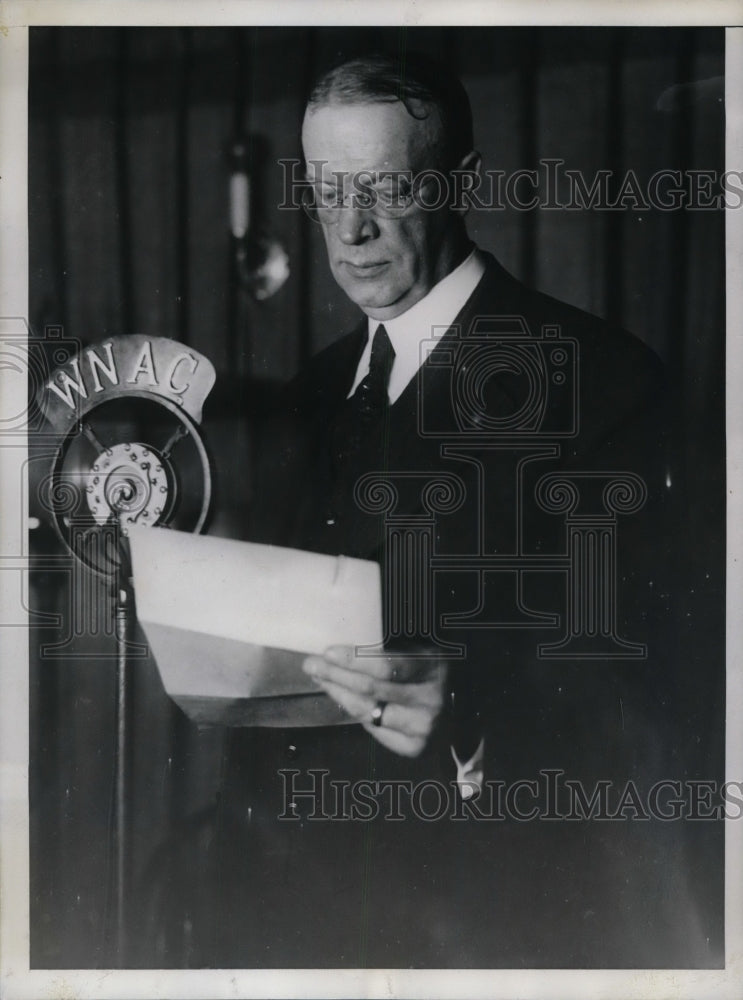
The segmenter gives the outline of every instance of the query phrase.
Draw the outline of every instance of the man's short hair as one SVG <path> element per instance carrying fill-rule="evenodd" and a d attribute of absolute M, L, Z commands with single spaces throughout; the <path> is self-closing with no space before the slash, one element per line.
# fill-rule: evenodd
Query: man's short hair
<path fill-rule="evenodd" d="M 438 111 L 442 125 L 444 169 L 453 169 L 474 146 L 471 105 L 463 85 L 445 64 L 424 54 L 408 52 L 401 56 L 379 53 L 344 60 L 323 74 L 312 87 L 308 100 L 308 110 L 314 105 L 371 103 L 401 101 L 410 115 L 419 120 L 428 117 L 433 107 Z"/>

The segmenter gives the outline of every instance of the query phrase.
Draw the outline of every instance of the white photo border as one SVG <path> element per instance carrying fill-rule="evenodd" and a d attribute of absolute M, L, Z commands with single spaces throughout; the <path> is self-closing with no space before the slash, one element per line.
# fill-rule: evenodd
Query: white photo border
<path fill-rule="evenodd" d="M 743 995 L 743 823 L 726 820 L 726 968 L 722 970 L 423 970 L 193 970 L 29 970 L 28 750 L 28 646 L 22 622 L 26 573 L 22 571 L 27 514 L 20 505 L 26 453 L 22 442 L 0 447 L 0 571 L 0 599 L 8 627 L 0 628 L 0 914 L 0 995 L 10 1000 L 35 1000 L 43 996 L 93 998 L 351 997 L 584 998 L 737 998 Z M 147 2 L 95 2 L 91 0 L 31 0 L 0 4 L 0 234 L 0 322 L 28 316 L 27 129 L 28 25 L 224 25 L 361 24 L 418 26 L 444 24 L 726 25 L 726 168 L 743 164 L 743 26 L 743 3 L 724 0 L 689 2 L 542 2 L 530 0 L 403 2 L 340 0 L 328 2 L 237 0 L 207 6 L 202 0 L 151 0 Z M 743 522 L 743 268 L 743 212 L 728 211 L 726 226 L 727 308 L 727 458 L 728 486 L 726 779 L 737 780 L 743 775 L 743 667 L 736 653 L 743 649 L 743 573 L 741 538 Z M 25 410 L 25 381 L 0 371 L 0 419 Z"/>

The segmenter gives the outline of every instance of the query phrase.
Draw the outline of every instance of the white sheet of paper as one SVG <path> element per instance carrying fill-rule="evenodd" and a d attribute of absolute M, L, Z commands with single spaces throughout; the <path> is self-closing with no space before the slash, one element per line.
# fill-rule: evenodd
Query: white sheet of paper
<path fill-rule="evenodd" d="M 322 725 L 351 721 L 300 669 L 305 655 L 324 652 L 330 645 L 375 646 L 382 642 L 381 588 L 379 566 L 373 562 L 135 525 L 129 531 L 137 614 L 157 663 L 166 692 L 196 721 L 240 725 Z"/>

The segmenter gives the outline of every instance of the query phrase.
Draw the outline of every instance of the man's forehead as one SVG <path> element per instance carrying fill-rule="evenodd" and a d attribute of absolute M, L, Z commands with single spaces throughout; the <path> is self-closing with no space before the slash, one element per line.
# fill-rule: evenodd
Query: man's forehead
<path fill-rule="evenodd" d="M 350 171 L 369 170 L 373 171 L 418 169 L 433 166 L 441 145 L 441 122 L 436 109 L 424 106 L 413 117 L 401 100 L 363 103 L 331 103 L 308 107 L 303 123 L 302 140 L 308 173 L 313 176 L 330 174 L 337 170 Z"/>

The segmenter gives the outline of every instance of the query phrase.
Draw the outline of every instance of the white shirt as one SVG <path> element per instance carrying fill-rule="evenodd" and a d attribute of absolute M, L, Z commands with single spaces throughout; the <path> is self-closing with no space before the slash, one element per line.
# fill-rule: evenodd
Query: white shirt
<path fill-rule="evenodd" d="M 470 297 L 485 271 L 485 261 L 481 252 L 475 247 L 466 259 L 432 288 L 427 295 L 402 314 L 392 319 L 381 321 L 369 318 L 367 342 L 360 359 L 353 384 L 349 393 L 349 398 L 368 372 L 373 337 L 379 325 L 384 325 L 395 352 L 388 387 L 389 403 L 395 402 L 415 375 L 428 353 L 424 344 L 436 339 L 445 333 Z"/>

